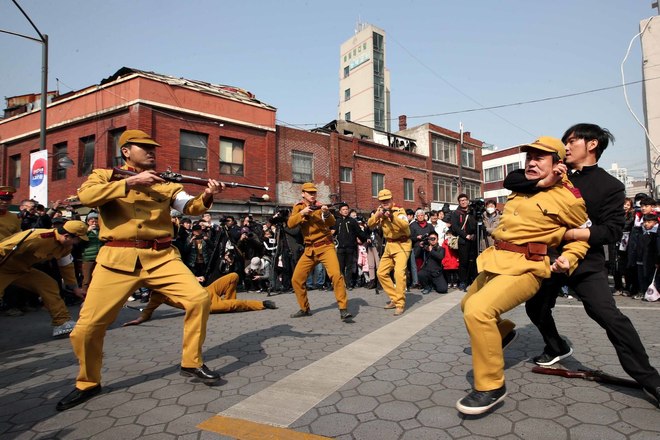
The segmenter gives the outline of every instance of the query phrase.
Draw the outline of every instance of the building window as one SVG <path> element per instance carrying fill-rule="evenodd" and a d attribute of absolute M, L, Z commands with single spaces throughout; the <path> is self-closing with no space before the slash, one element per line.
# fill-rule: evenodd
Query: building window
<path fill-rule="evenodd" d="M 503 168 L 500 164 L 498 166 L 486 169 L 484 169 L 484 182 L 488 182 L 503 181 Z"/>
<path fill-rule="evenodd" d="M 344 120 L 347 121 L 351 121 L 351 112 L 346 112 L 344 116 Z"/>
<path fill-rule="evenodd" d="M 235 139 L 221 138 L 220 141 L 220 173 L 223 174 L 242 176 L 244 175 L 244 141 Z"/>
<path fill-rule="evenodd" d="M 453 164 L 457 164 L 456 146 L 456 142 L 446 139 L 439 137 L 433 137 L 432 142 L 432 159 L 435 160 L 442 161 Z"/>
<path fill-rule="evenodd" d="M 469 148 L 462 148 L 461 158 L 461 162 L 462 166 L 466 168 L 470 168 L 474 169 L 475 167 L 475 154 L 473 149 Z"/>
<path fill-rule="evenodd" d="M 414 180 L 410 179 L 405 179 L 404 177 L 403 184 L 404 201 L 414 201 Z"/>
<path fill-rule="evenodd" d="M 79 149 L 81 160 L 79 161 L 80 165 L 79 170 L 80 176 L 86 176 L 91 174 L 94 164 L 95 142 L 95 136 L 88 136 L 80 139 Z"/>
<path fill-rule="evenodd" d="M 53 155 L 52 178 L 53 181 L 66 179 L 66 168 L 60 166 L 59 159 L 65 157 L 68 153 L 67 142 L 62 142 L 64 143 L 55 144 L 53 148 Z"/>
<path fill-rule="evenodd" d="M 345 66 L 344 69 L 344 78 L 348 77 L 350 73 L 350 68 L 349 66 Z M 344 57 L 344 61 L 346 61 L 346 57 Z"/>
<path fill-rule="evenodd" d="M 343 183 L 352 183 L 352 168 L 344 167 L 340 167 L 340 181 Z"/>
<path fill-rule="evenodd" d="M 521 168 L 519 161 L 514 163 L 506 164 L 506 175 L 513 171 Z"/>
<path fill-rule="evenodd" d="M 507 202 L 508 198 L 508 196 L 498 196 L 497 199 L 497 203 L 500 204 L 505 204 Z"/>
<path fill-rule="evenodd" d="M 458 195 L 458 187 L 456 179 L 451 179 L 439 177 L 434 177 L 433 184 L 433 199 L 435 202 L 450 203 L 455 203 Z"/>
<path fill-rule="evenodd" d="M 8 184 L 16 188 L 20 188 L 21 168 L 21 156 L 19 153 L 18 155 L 10 156 L 9 161 L 9 176 Z"/>
<path fill-rule="evenodd" d="M 119 167 L 123 165 L 124 161 L 122 157 L 121 150 L 119 147 L 119 139 L 125 130 L 125 128 L 118 129 L 112 130 L 108 132 L 108 146 L 111 153 L 109 154 L 110 162 L 110 166 L 115 167 Z"/>
<path fill-rule="evenodd" d="M 481 188 L 479 184 L 467 182 L 465 184 L 464 182 L 463 192 L 467 194 L 470 200 L 474 199 L 482 197 L 481 196 Z"/>
<path fill-rule="evenodd" d="M 181 170 L 197 171 L 202 172 L 207 170 L 207 155 L 208 137 L 206 134 L 183 131 L 180 132 L 180 162 L 179 166 Z"/>
<path fill-rule="evenodd" d="M 313 182 L 313 154 L 299 151 L 292 151 L 292 181 L 295 183 Z"/>
<path fill-rule="evenodd" d="M 346 89 L 344 93 L 344 100 L 346 101 L 350 100 L 351 94 L 350 88 L 348 89 Z"/>
<path fill-rule="evenodd" d="M 378 196 L 378 192 L 384 188 L 384 179 L 385 175 L 384 174 L 376 173 L 372 173 L 372 179 L 371 177 L 372 185 L 372 194 L 373 198 Z"/>

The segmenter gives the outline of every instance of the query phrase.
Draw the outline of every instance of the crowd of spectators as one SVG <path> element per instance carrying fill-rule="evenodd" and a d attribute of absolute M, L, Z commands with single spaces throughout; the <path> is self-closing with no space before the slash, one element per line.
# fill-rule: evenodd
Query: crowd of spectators
<path fill-rule="evenodd" d="M 268 295 L 292 292 L 291 276 L 304 247 L 299 228 L 288 228 L 286 222 L 290 210 L 282 209 L 260 223 L 251 216 L 220 215 L 214 218 L 209 212 L 197 219 L 184 217 L 177 211 L 172 210 L 173 243 L 179 250 L 182 260 L 196 276 L 204 278 L 204 285 L 209 285 L 222 276 L 231 273 L 238 274 L 238 291 L 264 292 Z M 498 225 L 501 215 L 494 200 L 489 200 L 476 210 L 465 193 L 458 196 L 458 208 L 452 212 L 446 203 L 442 210 L 407 209 L 413 248 L 408 266 L 407 289 L 420 289 L 423 294 L 432 292 L 445 293 L 451 288 L 466 290 L 477 274 L 476 258 L 480 252 L 493 244 L 492 233 Z M 614 280 L 614 294 L 643 300 L 646 289 L 658 279 L 657 268 L 660 262 L 660 240 L 658 236 L 658 214 L 656 202 L 645 194 L 639 194 L 633 199 L 626 199 L 624 204 L 625 222 L 620 242 L 610 252 L 610 270 Z M 384 246 L 382 231 L 368 228 L 365 217 L 373 213 L 361 213 L 346 204 L 338 204 L 333 211 L 337 221 L 333 231 L 340 267 L 349 290 L 358 287 L 380 289 L 376 274 Z M 81 219 L 76 210 L 57 201 L 49 210 L 32 200 L 21 200 L 19 207 L 21 229 L 56 227 L 69 219 Z M 80 283 L 84 291 L 89 285 L 98 252 L 103 243 L 98 239 L 98 214 L 93 210 L 83 216 L 88 226 L 88 241 L 74 251 Z M 19 316 L 40 306 L 39 296 L 11 286 L 6 290 L 1 306 L 6 315 Z M 328 290 L 332 288 L 320 263 L 311 272 L 307 281 L 307 290 Z M 38 268 L 59 280 L 58 266 L 54 263 L 45 263 Z M 69 305 L 81 300 L 63 288 L 62 294 Z M 140 291 L 133 294 L 132 300 L 148 301 L 149 291 Z"/>

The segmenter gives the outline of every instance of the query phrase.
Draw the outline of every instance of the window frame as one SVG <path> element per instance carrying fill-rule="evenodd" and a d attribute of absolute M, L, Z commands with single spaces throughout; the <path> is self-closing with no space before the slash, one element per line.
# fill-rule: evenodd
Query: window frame
<path fill-rule="evenodd" d="M 385 174 L 373 172 L 372 171 L 371 175 L 372 197 L 377 197 L 380 190 L 384 189 L 384 184 Z"/>
<path fill-rule="evenodd" d="M 220 174 L 226 175 L 243 176 L 245 175 L 245 140 L 225 137 L 219 137 L 219 158 Z M 235 162 L 223 161 L 223 146 L 227 146 L 231 144 L 231 156 L 233 160 L 236 152 L 240 149 L 241 155 L 241 162 Z"/>
<path fill-rule="evenodd" d="M 208 134 L 200 132 L 185 130 L 180 130 L 179 137 L 179 169 L 183 171 L 204 172 L 208 172 Z M 184 145 L 184 135 L 196 136 L 199 140 L 203 140 L 203 148 L 190 143 Z M 186 155 L 186 156 L 183 155 L 184 151 L 188 154 L 189 149 L 191 153 L 196 150 L 204 151 L 203 158 L 201 155 L 196 157 Z M 199 165 L 203 163 L 203 167 Z"/>
<path fill-rule="evenodd" d="M 349 167 L 340 167 L 340 182 L 343 183 L 353 183 L 352 173 L 353 169 Z"/>
<path fill-rule="evenodd" d="M 90 135 L 79 138 L 79 163 L 78 172 L 79 176 L 89 176 L 94 168 L 96 141 L 95 135 Z"/>
<path fill-rule="evenodd" d="M 299 183 L 314 182 L 314 154 L 308 152 L 293 150 L 291 153 L 291 159 L 292 181 L 294 183 Z M 305 168 L 309 168 L 309 171 L 297 169 L 296 162 L 300 162 L 305 160 L 310 165 Z"/>
<path fill-rule="evenodd" d="M 414 179 L 410 179 L 404 178 L 403 181 L 403 185 L 404 201 L 409 201 L 414 202 Z"/>

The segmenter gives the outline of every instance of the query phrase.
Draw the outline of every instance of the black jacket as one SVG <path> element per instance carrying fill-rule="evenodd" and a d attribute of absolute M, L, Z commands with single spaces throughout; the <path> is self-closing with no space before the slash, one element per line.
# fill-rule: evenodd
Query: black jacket
<path fill-rule="evenodd" d="M 366 241 L 368 235 L 361 230 L 356 220 L 349 216 L 344 217 L 339 214 L 336 218 L 336 223 L 333 228 L 336 232 L 335 237 L 338 244 L 337 248 L 352 249 L 357 249 L 357 240 L 359 237 L 361 241 Z"/>
<path fill-rule="evenodd" d="M 424 248 L 417 246 L 415 249 L 415 257 L 423 257 L 423 262 L 422 266 L 420 270 L 423 270 L 432 273 L 440 272 L 443 268 L 442 264 L 445 254 L 445 249 L 441 246 L 435 245 L 432 251 L 427 251 L 428 248 Z"/>
<path fill-rule="evenodd" d="M 625 198 L 625 187 L 619 180 L 597 165 L 583 167 L 581 171 L 569 172 L 569 179 L 580 192 L 586 204 L 588 216 L 591 222 L 589 243 L 590 247 L 584 259 L 579 264 L 571 276 L 576 276 L 587 273 L 605 271 L 605 263 L 604 246 L 615 243 L 621 238 L 624 221 L 623 203 Z M 535 186 L 539 180 L 526 180 L 523 169 L 510 172 L 504 182 L 505 188 L 516 192 L 529 193 L 535 193 L 539 191 Z"/>

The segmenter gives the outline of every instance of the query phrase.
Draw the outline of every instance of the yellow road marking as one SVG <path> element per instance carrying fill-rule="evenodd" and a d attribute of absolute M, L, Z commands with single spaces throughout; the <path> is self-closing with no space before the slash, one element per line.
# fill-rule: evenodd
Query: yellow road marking
<path fill-rule="evenodd" d="M 328 437 L 311 434 L 254 422 L 233 418 L 216 415 L 196 426 L 201 429 L 242 440 L 328 440 Z"/>

